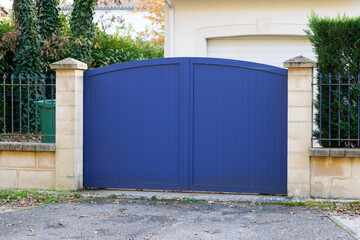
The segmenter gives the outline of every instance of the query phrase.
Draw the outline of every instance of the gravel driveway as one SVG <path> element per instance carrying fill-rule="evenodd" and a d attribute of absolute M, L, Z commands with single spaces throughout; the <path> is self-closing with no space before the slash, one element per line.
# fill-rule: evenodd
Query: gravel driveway
<path fill-rule="evenodd" d="M 313 209 L 306 207 L 293 207 L 284 205 L 268 204 L 217 202 L 198 201 L 193 202 L 121 199 L 104 199 L 91 200 L 74 203 L 57 204 L 17 211 L 8 212 L 0 214 L 0 239 L 133 239 L 189 239 L 308 239 L 355 239 L 325 216 Z"/>

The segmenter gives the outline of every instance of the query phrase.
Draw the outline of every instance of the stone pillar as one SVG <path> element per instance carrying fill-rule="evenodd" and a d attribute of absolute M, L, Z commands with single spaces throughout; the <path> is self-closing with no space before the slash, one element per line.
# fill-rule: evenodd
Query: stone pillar
<path fill-rule="evenodd" d="M 83 184 L 83 71 L 87 69 L 87 64 L 84 63 L 71 58 L 68 58 L 51 64 L 51 68 L 56 70 L 56 131 L 55 178 L 56 189 L 73 190 L 82 188 Z"/>
<path fill-rule="evenodd" d="M 313 115 L 312 117 L 312 90 L 313 68 L 317 66 L 316 62 L 302 56 L 298 56 L 283 63 L 283 67 L 288 68 L 288 197 L 310 197 L 310 162 L 309 149 L 311 146 Z"/>

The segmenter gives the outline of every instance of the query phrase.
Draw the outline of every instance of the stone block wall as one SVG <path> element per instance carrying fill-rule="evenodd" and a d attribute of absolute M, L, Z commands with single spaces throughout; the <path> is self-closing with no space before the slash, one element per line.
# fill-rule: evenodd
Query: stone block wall
<path fill-rule="evenodd" d="M 88 68 L 86 64 L 71 58 L 68 58 L 54 63 L 50 66 L 56 70 L 56 80 L 57 84 L 56 91 L 57 100 L 56 113 L 56 173 L 55 178 L 56 184 L 59 189 L 72 190 L 82 189 L 83 185 L 83 79 L 83 71 Z"/>
<path fill-rule="evenodd" d="M 54 144 L 42 144 L 2 143 L 0 145 L 0 189 L 49 189 L 55 187 L 55 149 Z"/>
<path fill-rule="evenodd" d="M 288 154 L 287 152 L 288 160 L 288 186 L 288 197 L 310 197 L 310 171 L 309 148 L 311 147 L 312 127 L 312 87 L 313 69 L 317 64 L 313 61 L 302 56 L 299 56 L 284 62 L 284 67 L 288 68 Z"/>
<path fill-rule="evenodd" d="M 68 58 L 54 63 L 50 66 L 56 71 L 56 144 L 34 143 L 18 143 L 14 142 L 8 143 L 0 142 L 0 189 L 16 188 L 21 189 L 48 189 L 53 188 L 61 190 L 76 190 L 82 188 L 83 170 L 83 157 L 82 153 L 83 145 L 83 71 L 88 68 L 86 64 L 71 58 Z"/>
<path fill-rule="evenodd" d="M 313 61 L 301 56 L 299 56 L 284 62 L 284 67 L 288 68 L 288 196 L 304 198 L 312 197 L 327 198 L 354 199 L 360 199 L 360 149 L 312 148 L 312 136 L 313 114 L 312 109 L 313 91 L 312 87 L 313 75 L 313 69 L 318 65 Z"/>
<path fill-rule="evenodd" d="M 360 150 L 346 149 L 311 149 L 310 151 L 311 159 L 310 157 L 311 167 L 311 196 L 315 197 L 326 198 L 356 199 L 360 199 Z"/>

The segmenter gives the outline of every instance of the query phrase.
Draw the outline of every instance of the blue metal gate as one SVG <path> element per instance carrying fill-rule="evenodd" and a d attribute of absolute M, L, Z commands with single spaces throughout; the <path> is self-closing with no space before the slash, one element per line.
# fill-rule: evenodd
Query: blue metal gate
<path fill-rule="evenodd" d="M 85 71 L 84 96 L 84 187 L 205 191 L 280 194 L 286 194 L 287 190 L 287 70 L 280 68 L 255 63 L 223 59 L 203 58 L 167 58 L 124 63 Z"/>

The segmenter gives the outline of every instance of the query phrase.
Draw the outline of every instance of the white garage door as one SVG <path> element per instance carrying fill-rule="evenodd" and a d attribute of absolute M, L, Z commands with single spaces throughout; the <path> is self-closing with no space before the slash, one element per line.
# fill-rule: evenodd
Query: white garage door
<path fill-rule="evenodd" d="M 257 62 L 265 64 L 283 67 L 283 62 L 299 55 L 302 55 L 311 59 L 315 60 L 315 55 L 312 50 L 312 46 L 306 37 L 280 36 L 248 36 L 246 37 L 218 38 L 212 39 L 208 39 L 207 46 L 208 46 L 207 51 L 208 57 L 225 58 L 248 61 Z"/>

